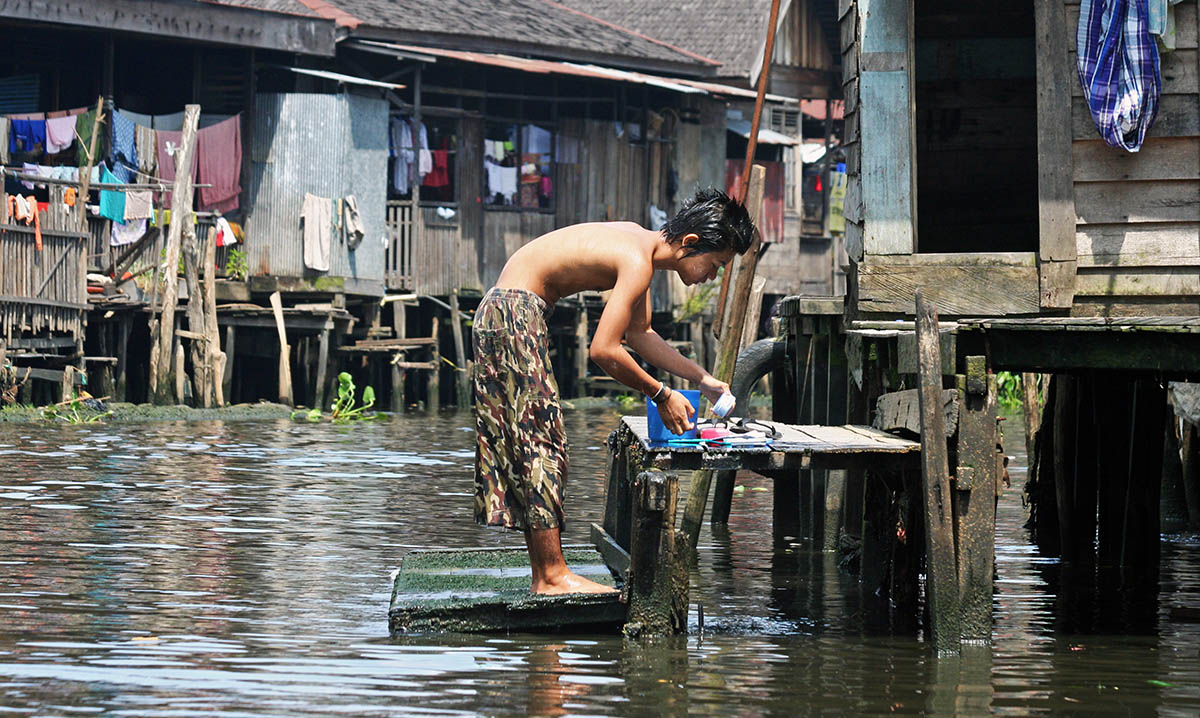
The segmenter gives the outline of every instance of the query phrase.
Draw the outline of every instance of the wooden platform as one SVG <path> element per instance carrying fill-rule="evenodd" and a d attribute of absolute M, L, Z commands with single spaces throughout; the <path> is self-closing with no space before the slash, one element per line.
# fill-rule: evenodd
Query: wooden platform
<path fill-rule="evenodd" d="M 664 470 L 717 469 L 745 469 L 753 471 L 785 471 L 818 468 L 844 468 L 884 457 L 918 456 L 920 449 L 919 442 L 904 439 L 868 426 L 847 425 L 839 426 L 795 425 L 765 421 L 759 423 L 771 426 L 780 432 L 780 437 L 763 446 L 723 446 L 719 443 L 701 444 L 671 444 L 651 441 L 648 436 L 647 419 L 643 416 L 624 416 L 621 423 L 635 436 L 645 455 L 644 466 Z"/>
<path fill-rule="evenodd" d="M 529 592 L 530 570 L 525 548 L 477 548 L 415 551 L 405 556 L 395 578 L 389 614 L 389 627 L 392 632 L 551 632 L 565 630 L 595 632 L 616 632 L 625 621 L 626 609 L 618 594 L 594 595 L 539 596 Z M 612 575 L 598 552 L 587 546 L 565 546 L 564 555 L 573 571 L 596 582 L 613 585 Z"/>

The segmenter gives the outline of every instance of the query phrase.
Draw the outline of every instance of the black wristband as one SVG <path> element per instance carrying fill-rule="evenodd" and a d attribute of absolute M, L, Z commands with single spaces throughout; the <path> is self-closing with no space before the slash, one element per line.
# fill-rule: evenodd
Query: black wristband
<path fill-rule="evenodd" d="M 663 394 L 667 389 L 665 382 L 661 382 L 660 387 L 656 393 L 651 397 L 650 397 L 652 401 L 658 403 Z"/>

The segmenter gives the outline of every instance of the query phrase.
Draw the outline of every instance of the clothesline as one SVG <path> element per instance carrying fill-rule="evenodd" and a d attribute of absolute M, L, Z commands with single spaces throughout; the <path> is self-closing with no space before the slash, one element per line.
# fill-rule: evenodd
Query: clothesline
<path fill-rule="evenodd" d="M 174 186 L 161 183 L 154 184 L 123 184 L 101 183 L 89 183 L 89 189 L 103 189 L 109 191 L 149 191 L 169 192 L 174 190 Z M 53 184 L 77 186 L 82 186 L 81 180 L 65 180 L 54 178 L 49 178 L 31 174 L 11 168 L 0 168 L 4 174 L 8 174 L 17 179 L 38 184 Z M 193 188 L 205 188 L 212 187 L 212 184 L 194 183 Z"/>

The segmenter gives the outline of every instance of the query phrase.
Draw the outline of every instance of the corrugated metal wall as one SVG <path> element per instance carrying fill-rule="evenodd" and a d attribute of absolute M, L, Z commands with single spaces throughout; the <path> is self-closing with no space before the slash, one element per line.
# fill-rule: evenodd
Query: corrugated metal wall
<path fill-rule="evenodd" d="M 249 197 L 251 205 L 247 227 L 246 253 L 252 274 L 312 278 L 326 276 L 377 282 L 379 294 L 383 290 L 386 229 L 387 134 L 388 106 L 385 100 L 349 94 L 268 93 L 256 95 Z M 329 273 L 312 272 L 304 267 L 300 215 L 305 193 L 331 198 L 356 196 L 367 235 L 354 252 L 336 237 L 332 245 Z"/>

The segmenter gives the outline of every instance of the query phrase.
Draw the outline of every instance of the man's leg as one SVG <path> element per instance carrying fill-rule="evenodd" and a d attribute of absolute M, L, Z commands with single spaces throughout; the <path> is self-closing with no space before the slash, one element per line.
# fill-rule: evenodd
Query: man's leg
<path fill-rule="evenodd" d="M 530 558 L 532 577 L 531 591 L 540 594 L 592 593 L 606 593 L 617 592 L 614 588 L 589 580 L 570 571 L 565 562 L 561 546 L 560 528 L 547 528 L 545 529 L 526 529 L 525 534 L 526 542 Z"/>

